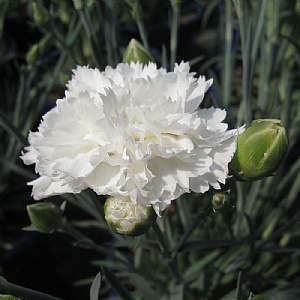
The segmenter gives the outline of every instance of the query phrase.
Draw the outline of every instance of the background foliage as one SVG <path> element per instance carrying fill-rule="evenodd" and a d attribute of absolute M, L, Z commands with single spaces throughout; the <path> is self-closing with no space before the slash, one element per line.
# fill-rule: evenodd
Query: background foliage
<path fill-rule="evenodd" d="M 61 1 L 1 0 L 0 5 L 0 30 L 1 34 L 0 79 L 0 170 L 1 274 L 9 280 L 66 299 L 87 299 L 90 286 L 99 270 L 102 278 L 100 299 L 246 299 L 259 294 L 266 299 L 300 299 L 299 197 L 300 183 L 299 133 L 300 129 L 299 38 L 300 2 L 279 0 L 235 0 L 231 1 L 171 0 L 152 1 L 116 0 Z M 124 50 L 131 37 L 140 38 L 144 46 L 150 49 L 158 64 L 172 70 L 175 61 L 189 60 L 195 72 L 214 78 L 214 84 L 203 105 L 214 105 L 228 110 L 228 123 L 233 127 L 250 123 L 254 118 L 280 118 L 289 133 L 290 152 L 285 164 L 274 176 L 252 183 L 237 183 L 232 187 L 230 204 L 215 212 L 211 204 L 211 193 L 185 195 L 175 201 L 147 234 L 135 239 L 112 235 L 103 218 L 103 199 L 89 190 L 77 195 L 67 195 L 48 199 L 59 205 L 67 200 L 65 213 L 68 223 L 61 233 L 45 236 L 35 233 L 24 233 L 21 228 L 30 224 L 26 212 L 26 204 L 33 203 L 26 182 L 36 177 L 33 169 L 22 165 L 19 156 L 23 147 L 27 145 L 28 130 L 35 131 L 43 113 L 53 106 L 56 99 L 63 97 L 65 83 L 71 78 L 71 70 L 77 65 L 89 65 L 103 70 L 106 65 L 116 66 L 121 60 Z M 34 265 L 41 265 L 30 281 L 24 281 L 25 271 Z M 92 287 L 93 299 L 98 297 L 97 283 Z M 34 258 L 28 259 L 31 253 L 37 254 Z"/>

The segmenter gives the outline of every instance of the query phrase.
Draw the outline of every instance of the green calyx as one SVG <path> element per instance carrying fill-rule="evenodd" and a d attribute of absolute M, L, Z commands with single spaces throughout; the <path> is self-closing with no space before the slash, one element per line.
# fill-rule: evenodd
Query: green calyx
<path fill-rule="evenodd" d="M 288 151 L 288 137 L 285 129 L 280 120 L 272 119 L 262 119 L 253 121 L 250 126 L 237 138 L 237 149 L 233 158 L 229 166 L 234 175 L 240 180 L 253 181 L 258 180 L 271 175 L 277 170 L 286 158 Z"/>
<path fill-rule="evenodd" d="M 109 227 L 114 233 L 133 237 L 141 235 L 148 231 L 153 224 L 156 218 L 156 214 L 152 207 L 145 206 L 140 203 L 133 204 L 130 199 L 125 197 L 122 199 L 113 197 L 109 197 L 106 201 L 104 207 L 105 218 L 107 223 Z"/>
<path fill-rule="evenodd" d="M 133 39 L 132 39 L 129 44 L 123 56 L 123 63 L 127 63 L 130 64 L 130 62 L 138 62 L 138 61 L 144 65 L 146 65 L 150 62 L 154 62 L 153 58 L 147 49 L 140 44 L 137 40 Z"/>
<path fill-rule="evenodd" d="M 57 206 L 52 203 L 48 202 L 41 202 L 36 204 L 28 205 L 27 208 L 28 214 L 32 225 L 35 229 L 42 233 L 44 233 L 48 234 L 53 232 L 57 230 L 62 225 L 63 219 L 62 212 Z"/>

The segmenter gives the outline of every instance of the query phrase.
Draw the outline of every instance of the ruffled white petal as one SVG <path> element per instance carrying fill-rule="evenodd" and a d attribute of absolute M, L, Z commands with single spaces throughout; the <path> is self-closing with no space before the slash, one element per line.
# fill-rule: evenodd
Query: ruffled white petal
<path fill-rule="evenodd" d="M 100 195 L 110 195 L 130 198 L 133 204 L 139 202 L 147 206 L 152 205 L 158 214 L 169 206 L 171 201 L 190 191 L 204 193 L 211 187 L 218 189 L 228 176 L 228 164 L 232 158 L 236 148 L 236 141 L 238 130 L 227 130 L 228 126 L 223 122 L 226 116 L 226 111 L 214 108 L 198 109 L 213 80 L 206 80 L 203 76 L 198 79 L 190 72 L 188 63 L 175 64 L 174 72 L 167 72 L 164 68 L 158 69 L 153 62 L 144 67 L 138 62 L 129 64 L 120 64 L 115 68 L 107 67 L 104 72 L 86 67 L 77 67 L 71 80 L 67 85 L 64 99 L 59 99 L 56 106 L 44 116 L 37 131 L 29 134 L 29 145 L 21 157 L 25 164 L 35 164 L 39 178 L 29 183 L 33 188 L 33 196 L 36 200 L 65 193 L 78 193 L 84 189 L 90 188 Z"/>

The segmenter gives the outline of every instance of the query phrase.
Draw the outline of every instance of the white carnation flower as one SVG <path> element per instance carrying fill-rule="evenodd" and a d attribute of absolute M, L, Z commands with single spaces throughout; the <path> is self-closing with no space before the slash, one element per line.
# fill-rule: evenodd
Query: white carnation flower
<path fill-rule="evenodd" d="M 167 72 L 164 68 L 158 69 L 153 62 L 144 67 L 140 63 L 118 64 L 115 70 L 108 66 L 104 72 L 86 67 L 77 67 L 63 99 L 59 99 L 55 108 L 45 114 L 37 132 L 30 132 L 29 137 L 30 145 L 26 148 L 27 152 L 21 156 L 25 164 L 35 164 L 39 178 L 29 183 L 33 188 L 33 196 L 35 200 L 64 193 L 78 193 L 87 188 L 93 189 L 97 194 L 129 197 L 134 204 L 138 201 L 147 206 L 152 205 L 157 213 L 167 208 L 170 203 L 184 193 L 192 191 L 203 193 L 211 187 L 220 189 L 220 183 L 224 183 L 228 173 L 228 164 L 234 155 L 238 130 L 227 130 L 228 125 L 222 122 L 227 114 L 224 110 L 213 108 L 197 110 L 206 92 L 212 83 L 212 79 L 207 81 L 202 75 L 198 80 L 190 73 L 188 63 L 176 64 L 174 72 Z"/>

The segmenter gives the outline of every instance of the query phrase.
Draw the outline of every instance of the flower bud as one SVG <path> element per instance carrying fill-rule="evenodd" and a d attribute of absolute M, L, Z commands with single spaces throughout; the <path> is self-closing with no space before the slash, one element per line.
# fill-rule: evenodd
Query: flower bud
<path fill-rule="evenodd" d="M 70 12 L 66 10 L 60 10 L 59 14 L 59 18 L 62 23 L 68 25 L 70 22 Z"/>
<path fill-rule="evenodd" d="M 29 65 L 33 65 L 48 48 L 50 47 L 51 43 L 52 36 L 51 34 L 47 34 L 37 43 L 33 45 L 32 46 L 29 50 L 26 55 L 26 60 L 28 64 Z"/>
<path fill-rule="evenodd" d="M 29 65 L 31 65 L 35 62 L 36 62 L 37 59 L 39 54 L 39 47 L 38 43 L 36 44 L 34 44 L 27 53 L 26 56 L 26 60 Z"/>
<path fill-rule="evenodd" d="M 218 192 L 213 194 L 211 202 L 213 207 L 214 211 L 218 211 L 224 207 L 225 206 L 229 204 L 230 197 L 228 192 Z"/>
<path fill-rule="evenodd" d="M 47 9 L 38 2 L 34 2 L 33 4 L 32 2 L 33 13 L 33 17 L 35 21 L 38 25 L 43 25 L 47 23 L 49 17 Z"/>
<path fill-rule="evenodd" d="M 288 137 L 285 129 L 280 120 L 272 119 L 260 119 L 252 122 L 249 128 L 248 128 L 238 137 L 237 144 L 237 149 L 229 167 L 239 180 L 247 180 L 251 181 L 258 180 L 271 175 L 280 167 L 287 155 L 288 151 Z"/>
<path fill-rule="evenodd" d="M 62 211 L 55 205 L 49 202 L 41 202 L 35 204 L 29 205 L 27 206 L 27 210 L 33 227 L 34 227 L 39 231 L 43 233 L 51 233 L 56 230 L 60 227 L 63 221 Z"/>
<path fill-rule="evenodd" d="M 73 3 L 76 10 L 82 10 L 83 8 L 83 2 L 80 0 L 73 0 Z"/>
<path fill-rule="evenodd" d="M 106 201 L 104 207 L 105 218 L 108 225 L 114 233 L 130 236 L 138 236 L 144 234 L 152 225 L 156 218 L 156 214 L 151 206 L 146 206 L 139 202 L 133 203 L 129 197 L 109 197 Z"/>
<path fill-rule="evenodd" d="M 123 63 L 137 62 L 138 61 L 145 65 L 149 63 L 149 62 L 153 62 L 154 60 L 151 55 L 147 50 L 147 49 L 142 46 L 137 40 L 133 39 L 132 39 L 129 44 L 124 54 L 123 59 Z"/>

